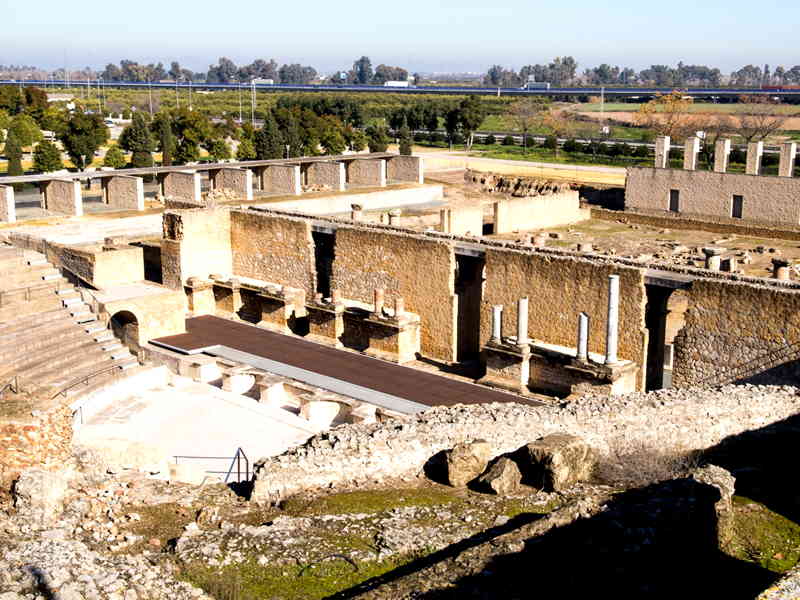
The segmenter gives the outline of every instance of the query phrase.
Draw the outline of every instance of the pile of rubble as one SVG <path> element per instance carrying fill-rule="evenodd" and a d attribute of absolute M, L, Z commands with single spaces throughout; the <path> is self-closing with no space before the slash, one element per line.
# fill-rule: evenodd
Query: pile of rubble
<path fill-rule="evenodd" d="M 479 187 L 480 191 L 486 193 L 493 193 L 506 194 L 516 197 L 524 197 L 550 195 L 565 192 L 573 189 L 571 184 L 567 183 L 541 179 L 480 172 L 467 169 L 464 178 L 466 184 Z"/>

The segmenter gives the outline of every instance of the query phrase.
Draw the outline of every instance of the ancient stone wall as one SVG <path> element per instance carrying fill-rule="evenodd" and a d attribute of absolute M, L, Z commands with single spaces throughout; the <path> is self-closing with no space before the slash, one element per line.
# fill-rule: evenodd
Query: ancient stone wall
<path fill-rule="evenodd" d="M 14 417 L 5 416 L 0 419 L 0 490 L 8 489 L 11 482 L 15 480 L 24 469 L 35 466 L 47 469 L 61 466 L 71 454 L 72 430 L 72 411 L 67 403 L 55 400 L 51 405 Z"/>
<path fill-rule="evenodd" d="M 625 202 L 626 209 L 669 211 L 671 189 L 679 192 L 679 213 L 688 216 L 708 215 L 714 217 L 732 217 L 733 195 L 743 196 L 742 220 L 793 225 L 800 225 L 800 179 L 687 170 L 632 167 L 627 172 Z"/>
<path fill-rule="evenodd" d="M 499 234 L 531 229 L 541 229 L 566 225 L 589 219 L 589 210 L 581 209 L 578 192 L 568 190 L 562 192 L 550 194 L 517 198 L 513 197 L 497 201 L 494 206 L 494 233 Z"/>
<path fill-rule="evenodd" d="M 14 187 L 0 185 L 0 222 L 16 222 Z"/>
<path fill-rule="evenodd" d="M 357 160 L 346 161 L 347 182 L 351 184 L 384 187 L 386 186 L 387 176 L 386 160 L 382 159 L 357 159 Z"/>
<path fill-rule="evenodd" d="M 791 417 L 800 410 L 800 398 L 793 388 L 764 388 L 753 386 L 730 386 L 718 389 L 665 390 L 651 394 L 637 393 L 609 398 L 586 398 L 562 407 L 532 407 L 515 404 L 492 404 L 434 408 L 406 420 L 374 425 L 346 425 L 319 435 L 277 457 L 264 459 L 256 470 L 256 479 L 252 499 L 260 503 L 274 502 L 301 491 L 375 483 L 391 478 L 413 478 L 423 475 L 425 463 L 439 452 L 462 442 L 483 439 L 491 443 L 493 456 L 512 451 L 547 434 L 568 433 L 580 436 L 601 453 L 611 450 L 623 454 L 649 448 L 659 451 L 685 451 L 708 448 L 728 437 Z"/>
<path fill-rule="evenodd" d="M 309 185 L 316 185 L 327 186 L 333 191 L 344 191 L 346 177 L 344 164 L 340 162 L 314 162 L 307 165 L 307 178 L 306 183 Z"/>
<path fill-rule="evenodd" d="M 299 165 L 271 165 L 261 170 L 261 190 L 265 192 L 295 195 L 299 195 L 302 193 L 301 184 L 301 170 Z"/>
<path fill-rule="evenodd" d="M 139 177 L 121 176 L 107 177 L 101 179 L 103 194 L 103 199 L 106 204 L 114 208 L 134 210 L 140 211 L 144 209 L 144 202 L 143 179 Z"/>
<path fill-rule="evenodd" d="M 222 208 L 211 209 L 170 210 L 163 213 L 163 235 L 161 251 L 163 284 L 174 289 L 182 289 L 188 277 L 196 276 L 206 279 L 211 273 L 227 275 L 232 272 L 230 211 Z"/>
<path fill-rule="evenodd" d="M 608 275 L 620 275 L 619 340 L 619 357 L 637 363 L 641 369 L 646 362 L 647 334 L 644 323 L 646 300 L 643 270 L 620 265 L 597 263 L 575 257 L 546 255 L 503 249 L 487 248 L 481 322 L 481 343 L 485 344 L 491 335 L 491 305 L 504 305 L 504 335 L 515 335 L 517 300 L 522 297 L 529 297 L 529 312 L 528 333 L 529 337 L 549 343 L 576 348 L 577 340 L 578 315 L 582 312 L 589 314 L 589 351 L 605 353 L 608 291 Z M 641 375 L 638 380 L 640 388 L 644 383 Z"/>
<path fill-rule="evenodd" d="M 43 199 L 42 207 L 47 210 L 68 215 L 83 216 L 83 209 L 80 182 L 77 180 L 68 180 L 54 179 L 41 183 L 41 187 Z"/>
<path fill-rule="evenodd" d="M 424 182 L 424 165 L 422 157 L 413 156 L 399 155 L 391 158 L 387 162 L 387 180 L 394 182 L 409 182 L 421 184 Z"/>
<path fill-rule="evenodd" d="M 752 365 L 744 370 L 744 379 L 758 373 L 762 379 L 796 383 L 799 372 L 797 364 L 800 351 L 792 346 L 800 343 L 800 292 L 744 283 L 703 280 L 695 280 L 688 292 L 688 309 L 685 314 L 685 324 L 676 337 L 673 381 L 675 386 L 684 386 L 716 376 L 723 370 Z M 772 352 L 776 352 L 775 358 L 778 364 L 789 364 L 770 373 L 771 361 L 758 360 L 768 356 Z"/>
<path fill-rule="evenodd" d="M 446 361 L 455 361 L 455 303 L 454 286 L 455 256 L 451 243 L 404 233 L 343 226 L 336 230 L 335 255 L 331 288 L 340 290 L 343 298 L 372 303 L 374 288 L 385 288 L 388 306 L 398 294 L 405 299 L 405 309 L 421 317 L 421 351 L 424 355 Z"/>
<path fill-rule="evenodd" d="M 481 236 L 483 232 L 483 207 L 479 205 L 471 206 L 444 208 L 440 210 L 440 231 L 457 235 L 466 235 Z"/>
<path fill-rule="evenodd" d="M 232 210 L 231 215 L 231 236 L 233 271 L 234 275 L 264 280 L 305 290 L 307 297 L 312 297 L 316 288 L 316 276 L 314 246 L 311 231 L 311 224 L 308 220 L 246 211 Z"/>
<path fill-rule="evenodd" d="M 201 177 L 199 173 L 194 171 L 175 171 L 164 174 L 159 174 L 159 179 L 161 183 L 161 196 L 187 200 L 201 204 Z"/>
<path fill-rule="evenodd" d="M 228 190 L 233 192 L 242 199 L 248 201 L 253 199 L 253 172 L 247 169 L 233 168 L 226 168 L 212 171 L 210 173 L 211 184 L 214 191 L 221 190 Z"/>

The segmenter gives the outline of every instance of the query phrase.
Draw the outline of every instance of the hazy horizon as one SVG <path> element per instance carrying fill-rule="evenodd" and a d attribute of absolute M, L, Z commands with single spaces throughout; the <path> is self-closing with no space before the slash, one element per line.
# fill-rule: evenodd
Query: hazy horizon
<path fill-rule="evenodd" d="M 800 19 L 775 0 L 766 0 L 756 5 L 738 0 L 701 4 L 678 0 L 659 10 L 626 0 L 613 4 L 613 12 L 596 2 L 577 0 L 569 5 L 503 0 L 494 3 L 446 0 L 437 3 L 409 0 L 397 8 L 389 4 L 377 6 L 363 0 L 335 3 L 310 0 L 304 4 L 239 6 L 224 12 L 217 3 L 200 0 L 189 10 L 178 5 L 145 0 L 130 8 L 89 0 L 77 9 L 74 4 L 48 2 L 23 4 L 0 0 L 7 18 L 0 64 L 24 64 L 50 69 L 103 68 L 107 63 L 127 59 L 143 63 L 179 61 L 183 67 L 202 72 L 224 55 L 241 65 L 259 58 L 312 65 L 321 73 L 349 68 L 358 56 L 369 55 L 375 65 L 383 63 L 423 72 L 483 72 L 494 63 L 517 69 L 526 64 L 550 62 L 555 56 L 573 55 L 579 63 L 579 70 L 604 63 L 641 69 L 654 64 L 703 64 L 721 69 L 725 74 L 746 64 L 791 66 L 800 63 L 800 55 L 787 49 Z"/>

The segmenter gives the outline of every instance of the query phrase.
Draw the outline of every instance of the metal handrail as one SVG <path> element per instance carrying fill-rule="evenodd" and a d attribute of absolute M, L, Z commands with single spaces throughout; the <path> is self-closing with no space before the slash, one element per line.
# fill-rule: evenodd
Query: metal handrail
<path fill-rule="evenodd" d="M 799 341 L 769 351 L 757 357 L 726 370 L 714 374 L 704 379 L 694 382 L 693 385 L 718 385 L 725 382 L 725 380 L 734 381 L 748 375 L 753 369 L 781 358 L 790 359 L 800 357 L 800 341 Z"/>
<path fill-rule="evenodd" d="M 0 388 L 0 395 L 1 397 L 6 390 L 11 390 L 14 394 L 18 394 L 20 392 L 19 381 L 19 375 L 15 375 Z"/>
<path fill-rule="evenodd" d="M 236 469 L 237 482 L 241 482 L 243 471 L 245 476 L 245 481 L 249 481 L 250 477 L 250 461 L 241 447 L 238 447 L 234 456 L 210 456 L 188 455 L 172 455 L 175 460 L 175 464 L 179 464 L 179 459 L 200 460 L 230 460 L 231 463 L 227 471 L 220 471 L 206 470 L 205 473 L 216 475 L 225 475 L 224 479 L 224 483 L 228 483 L 234 471 L 234 466 Z"/>
<path fill-rule="evenodd" d="M 123 370 L 122 365 L 116 364 L 105 367 L 102 369 L 80 377 L 73 380 L 67 385 L 51 396 L 51 399 L 55 399 L 58 395 L 64 395 L 66 398 L 66 393 L 71 389 L 81 383 L 88 385 L 89 380 L 104 373 L 116 370 L 116 369 Z"/>

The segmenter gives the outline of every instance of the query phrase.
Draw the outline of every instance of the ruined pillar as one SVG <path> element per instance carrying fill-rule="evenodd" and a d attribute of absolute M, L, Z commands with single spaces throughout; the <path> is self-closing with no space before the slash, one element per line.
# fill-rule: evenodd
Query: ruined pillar
<path fill-rule="evenodd" d="M 584 253 L 589 253 L 593 252 L 593 245 L 590 243 L 579 243 L 578 246 L 578 251 Z"/>
<path fill-rule="evenodd" d="M 715 144 L 714 159 L 714 171 L 718 173 L 726 173 L 728 168 L 731 149 L 731 139 L 718 139 Z"/>
<path fill-rule="evenodd" d="M 655 168 L 669 168 L 670 136 L 660 136 L 656 138 L 655 145 Z"/>
<path fill-rule="evenodd" d="M 790 263 L 787 259 L 779 258 L 772 258 L 773 272 L 773 278 L 777 280 L 786 281 L 791 280 L 791 274 Z"/>
<path fill-rule="evenodd" d="M 494 305 L 492 308 L 492 328 L 491 341 L 495 343 L 502 343 L 502 325 L 503 305 Z"/>
<path fill-rule="evenodd" d="M 12 186 L 8 186 L 0 185 L 0 222 L 16 222 L 15 205 L 14 190 Z"/>
<path fill-rule="evenodd" d="M 619 309 L 619 275 L 609 275 L 609 282 L 607 321 L 606 350 L 605 360 L 605 364 L 610 365 L 619 362 L 617 357 L 618 347 L 618 331 Z"/>
<path fill-rule="evenodd" d="M 361 221 L 363 217 L 363 205 L 353 203 L 355 204 L 351 204 L 351 220 L 356 221 Z"/>
<path fill-rule="evenodd" d="M 301 170 L 300 165 L 271 165 L 262 171 L 261 178 L 261 190 L 268 193 L 273 193 L 293 195 L 302 195 L 301 180 Z"/>
<path fill-rule="evenodd" d="M 181 170 L 159 174 L 160 188 L 161 195 L 165 198 L 169 197 L 188 201 L 200 205 L 202 204 L 201 187 L 201 176 L 199 172 L 188 170 Z"/>
<path fill-rule="evenodd" d="M 797 146 L 796 142 L 786 142 L 781 145 L 779 169 L 779 176 L 784 177 L 793 177 L 797 151 Z"/>
<path fill-rule="evenodd" d="M 83 215 L 82 199 L 80 182 L 78 180 L 60 179 L 54 179 L 40 183 L 40 189 L 42 204 L 42 208 L 52 212 L 56 212 L 68 215 L 79 216 Z"/>
<path fill-rule="evenodd" d="M 539 248 L 546 247 L 548 236 L 545 234 L 538 234 L 533 238 L 533 243 L 534 247 Z"/>
<path fill-rule="evenodd" d="M 753 142 L 748 144 L 747 151 L 746 174 L 753 175 L 760 175 L 763 152 L 763 141 Z"/>
<path fill-rule="evenodd" d="M 530 341 L 528 337 L 528 315 L 529 301 L 527 297 L 518 299 L 517 310 L 517 345 L 522 346 L 528 344 Z"/>
<path fill-rule="evenodd" d="M 576 358 L 580 361 L 586 362 L 588 359 L 588 340 L 589 318 L 585 312 L 581 312 L 579 315 L 578 330 L 577 351 Z"/>
<path fill-rule="evenodd" d="M 193 317 L 204 315 L 214 315 L 216 311 L 216 305 L 213 287 L 213 281 L 203 279 L 199 277 L 189 277 L 185 285 L 187 296 L 189 310 Z"/>
<path fill-rule="evenodd" d="M 399 209 L 393 209 L 389 211 L 389 226 L 400 226 L 400 219 L 403 212 Z"/>
<path fill-rule="evenodd" d="M 417 156 L 397 155 L 389 159 L 387 163 L 387 179 L 394 182 L 406 182 L 422 184 L 424 180 L 424 174 L 423 159 Z"/>
<path fill-rule="evenodd" d="M 400 318 L 405 313 L 405 309 L 404 298 L 400 296 L 396 296 L 394 303 L 394 315 L 395 319 Z"/>
<path fill-rule="evenodd" d="M 330 161 L 332 162 L 317 162 L 309 163 L 306 172 L 306 183 L 310 185 L 328 186 L 333 191 L 340 192 L 345 191 L 345 182 L 346 178 L 345 167 L 343 163 Z"/>
<path fill-rule="evenodd" d="M 382 315 L 385 302 L 385 290 L 382 288 L 376 288 L 374 292 L 373 313 L 378 316 Z"/>
<path fill-rule="evenodd" d="M 439 213 L 440 215 L 440 224 L 439 231 L 443 233 L 450 233 L 450 228 L 451 212 L 449 208 L 442 208 Z"/>
<path fill-rule="evenodd" d="M 387 174 L 386 159 L 357 159 L 346 162 L 346 177 L 348 183 L 359 185 L 366 185 L 380 187 L 385 187 L 387 182 Z"/>
<path fill-rule="evenodd" d="M 683 168 L 686 170 L 697 170 L 698 158 L 700 150 L 700 139 L 694 135 L 686 139 L 684 149 L 684 159 Z"/>
<path fill-rule="evenodd" d="M 210 188 L 215 191 L 222 190 L 228 190 L 236 194 L 241 199 L 249 201 L 253 200 L 253 173 L 248 169 L 229 167 L 210 170 L 209 172 Z"/>
<path fill-rule="evenodd" d="M 720 248 L 707 247 L 702 249 L 705 256 L 705 268 L 709 270 L 720 271 L 721 265 L 721 255 L 724 249 Z"/>
<path fill-rule="evenodd" d="M 103 202 L 108 206 L 125 210 L 133 210 L 140 211 L 144 210 L 144 200 L 143 179 L 139 177 L 128 176 L 118 175 L 120 176 L 106 177 L 101 179 Z"/>

